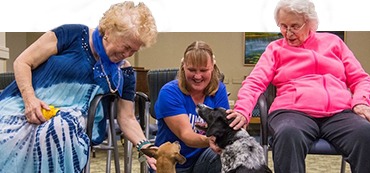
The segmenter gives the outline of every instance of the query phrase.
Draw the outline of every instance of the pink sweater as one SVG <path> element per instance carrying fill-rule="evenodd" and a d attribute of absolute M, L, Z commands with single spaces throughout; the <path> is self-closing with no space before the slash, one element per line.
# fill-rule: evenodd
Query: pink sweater
<path fill-rule="evenodd" d="M 305 112 L 311 116 L 317 118 L 330 116 L 345 109 L 350 109 L 359 104 L 364 104 L 369 105 L 370 87 L 370 80 L 369 76 L 363 69 L 361 65 L 350 50 L 340 38 L 335 35 L 327 33 L 312 33 L 300 47 L 294 47 L 287 45 L 285 39 L 281 39 L 274 41 L 269 44 L 251 73 L 242 83 L 234 109 L 244 115 L 249 122 L 254 107 L 260 94 L 264 92 L 270 83 L 276 86 L 277 90 L 277 95 L 270 108 L 269 112 L 279 109 L 299 110 Z"/>

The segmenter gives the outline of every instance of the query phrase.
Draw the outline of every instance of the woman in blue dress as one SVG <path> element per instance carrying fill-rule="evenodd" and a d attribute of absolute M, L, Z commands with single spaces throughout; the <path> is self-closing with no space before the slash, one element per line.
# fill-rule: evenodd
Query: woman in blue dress
<path fill-rule="evenodd" d="M 81 172 L 86 164 L 88 159 L 90 142 L 85 132 L 86 120 L 88 106 L 95 95 L 110 92 L 119 94 L 120 98 L 118 102 L 118 123 L 125 136 L 138 147 L 146 147 L 147 141 L 134 115 L 135 77 L 133 69 L 126 58 L 131 56 L 141 48 L 150 46 L 155 42 L 157 34 L 155 21 L 149 10 L 142 2 L 135 6 L 133 2 L 126 2 L 113 5 L 105 12 L 96 29 L 91 29 L 84 25 L 74 24 L 68 24 L 60 26 L 44 34 L 16 58 L 14 65 L 15 81 L 6 88 L 0 95 L 0 172 Z M 53 118 L 46 120 L 42 114 L 42 109 L 49 110 L 50 104 L 59 110 Z M 95 125 L 104 120 L 101 107 L 95 121 Z M 93 141 L 102 142 L 98 133 L 98 128 L 94 128 Z"/>

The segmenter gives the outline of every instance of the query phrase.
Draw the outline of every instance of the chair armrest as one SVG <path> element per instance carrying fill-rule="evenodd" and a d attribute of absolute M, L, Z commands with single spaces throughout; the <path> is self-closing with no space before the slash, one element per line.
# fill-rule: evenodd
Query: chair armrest
<path fill-rule="evenodd" d="M 261 124 L 260 122 L 261 136 L 261 144 L 267 146 L 268 144 L 268 130 L 267 123 L 268 109 L 267 100 L 264 94 L 261 94 L 259 98 L 258 99 L 257 103 L 259 107 L 260 111 L 260 118 Z"/>
<path fill-rule="evenodd" d="M 137 97 L 141 97 L 139 98 L 142 99 L 146 101 L 150 101 L 149 96 L 143 92 L 137 91 L 136 94 Z"/>
<path fill-rule="evenodd" d="M 136 92 L 135 101 L 135 103 L 138 109 L 138 117 L 140 124 L 141 127 L 147 139 L 149 139 L 149 134 L 150 116 L 149 110 L 150 106 L 150 101 L 149 96 L 142 92 L 137 91 L 139 92 Z"/>

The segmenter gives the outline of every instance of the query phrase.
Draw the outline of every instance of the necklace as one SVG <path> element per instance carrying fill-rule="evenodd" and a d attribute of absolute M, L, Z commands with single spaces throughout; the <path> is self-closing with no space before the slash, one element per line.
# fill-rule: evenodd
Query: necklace
<path fill-rule="evenodd" d="M 121 82 L 120 72 L 119 74 L 118 72 L 119 77 L 118 75 L 119 79 L 116 89 L 113 90 L 109 79 L 107 74 L 106 73 L 104 69 L 104 67 L 101 61 L 101 60 L 100 58 L 100 63 L 102 70 L 103 73 L 105 77 L 108 84 L 108 86 L 110 90 L 111 93 L 116 93 L 118 89 Z"/>

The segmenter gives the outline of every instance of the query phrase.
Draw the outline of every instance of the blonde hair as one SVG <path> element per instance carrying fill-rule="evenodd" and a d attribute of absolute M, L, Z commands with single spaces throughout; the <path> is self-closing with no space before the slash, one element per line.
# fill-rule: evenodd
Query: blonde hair
<path fill-rule="evenodd" d="M 202 41 L 196 41 L 192 43 L 186 48 L 186 49 L 183 56 L 177 77 L 179 82 L 179 87 L 181 91 L 185 94 L 189 95 L 188 87 L 187 86 L 184 68 L 184 64 L 191 64 L 195 66 L 203 66 L 207 65 L 208 59 L 206 58 L 211 58 L 214 68 L 212 72 L 212 75 L 211 80 L 207 87 L 205 88 L 204 93 L 206 95 L 213 95 L 217 92 L 219 85 L 221 74 L 216 64 L 215 57 L 212 50 L 208 44 Z"/>
<path fill-rule="evenodd" d="M 156 42 L 157 33 L 157 29 L 154 18 L 151 13 L 149 9 L 145 4 L 141 2 L 135 6 L 134 2 L 130 1 L 125 1 L 125 2 L 112 5 L 103 15 L 99 22 L 99 26 L 98 27 L 101 35 L 104 36 L 107 31 L 113 32 L 119 36 L 125 36 L 136 39 L 142 43 L 143 43 L 143 47 L 149 47 Z"/>

